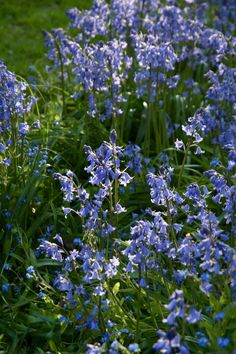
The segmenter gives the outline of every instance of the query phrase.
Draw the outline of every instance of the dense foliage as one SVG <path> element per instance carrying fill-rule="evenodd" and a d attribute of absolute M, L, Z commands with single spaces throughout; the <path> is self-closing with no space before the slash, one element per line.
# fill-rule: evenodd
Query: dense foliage
<path fill-rule="evenodd" d="M 29 82 L 9 71 L 4 63 L 0 63 L 0 210 L 1 290 L 0 353 L 110 353 L 236 353 L 236 88 L 236 6 L 234 0 L 195 1 L 119 0 L 95 0 L 90 10 L 81 11 L 76 8 L 68 9 L 69 25 L 67 30 L 60 28 L 44 33 L 47 50 L 47 82 L 34 66 Z"/>

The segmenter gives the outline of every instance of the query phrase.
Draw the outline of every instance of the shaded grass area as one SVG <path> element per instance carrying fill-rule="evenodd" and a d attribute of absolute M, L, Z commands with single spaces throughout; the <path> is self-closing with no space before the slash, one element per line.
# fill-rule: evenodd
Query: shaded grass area
<path fill-rule="evenodd" d="M 45 49 L 43 35 L 42 31 L 54 28 L 61 27 L 65 28 L 68 23 L 68 19 L 65 13 L 67 9 L 72 7 L 85 8 L 89 8 L 91 1 L 89 0 L 27 0 L 0 0 L 0 58 L 8 66 L 9 70 L 15 71 L 18 75 L 27 76 L 29 73 L 28 66 L 33 65 L 39 68 L 45 65 Z"/>

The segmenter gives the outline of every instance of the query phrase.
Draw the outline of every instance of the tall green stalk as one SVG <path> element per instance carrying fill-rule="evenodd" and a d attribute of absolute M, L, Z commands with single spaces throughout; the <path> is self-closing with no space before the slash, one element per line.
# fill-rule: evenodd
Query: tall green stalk
<path fill-rule="evenodd" d="M 184 157 L 182 163 L 180 171 L 178 178 L 178 182 L 177 186 L 179 189 L 181 182 L 182 176 L 183 174 L 186 161 L 190 148 L 191 145 L 190 140 L 187 144 L 185 151 Z"/>

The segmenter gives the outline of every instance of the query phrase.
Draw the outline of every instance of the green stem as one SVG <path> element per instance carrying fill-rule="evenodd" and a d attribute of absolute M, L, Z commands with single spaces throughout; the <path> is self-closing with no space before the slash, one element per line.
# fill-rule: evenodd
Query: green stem
<path fill-rule="evenodd" d="M 148 107 L 147 118 L 146 132 L 145 139 L 145 152 L 148 157 L 150 153 L 151 137 L 151 130 L 152 112 L 152 105 L 149 101 Z"/>
<path fill-rule="evenodd" d="M 62 58 L 61 50 L 60 49 L 60 45 L 59 45 L 57 40 L 55 36 L 54 37 L 55 43 L 58 53 L 58 57 L 60 65 L 61 76 L 61 80 L 62 98 L 62 105 L 63 103 L 62 110 L 62 114 L 66 113 L 65 92 L 65 87 L 64 70 L 64 64 Z"/>
<path fill-rule="evenodd" d="M 140 327 L 139 329 L 140 321 L 140 310 L 141 294 L 141 288 L 139 284 L 138 288 L 138 294 L 137 309 L 137 313 L 136 330 L 136 339 L 137 341 L 140 337 Z M 139 278 L 139 282 L 140 284 L 141 278 L 141 268 L 139 264 L 138 269 Z"/>
<path fill-rule="evenodd" d="M 12 148 L 12 156 L 14 171 L 16 179 L 18 174 L 18 169 L 17 167 L 18 163 L 17 148 L 17 119 L 16 115 L 12 115 L 11 122 L 11 130 Z"/>
<path fill-rule="evenodd" d="M 117 178 L 116 178 L 114 182 L 114 209 L 115 209 L 119 199 L 119 182 Z M 113 150 L 114 166 L 114 171 L 116 174 L 117 170 L 116 156 L 116 151 L 115 144 L 113 144 Z M 115 227 L 117 231 L 118 223 L 118 216 L 116 213 L 115 218 Z"/>
<path fill-rule="evenodd" d="M 110 287 L 109 283 L 108 285 L 108 290 L 114 301 L 117 305 L 120 310 L 121 310 L 122 314 L 123 315 L 124 315 L 133 323 L 134 323 L 134 319 L 131 317 L 130 316 L 119 301 L 115 295 Z"/>
<path fill-rule="evenodd" d="M 177 185 L 179 189 L 181 182 L 181 180 L 183 173 L 185 165 L 189 150 L 190 150 L 190 144 L 191 146 L 190 142 L 189 142 L 186 147 L 185 153 L 184 156 L 181 167 L 178 179 L 178 185 Z"/>
<path fill-rule="evenodd" d="M 177 248 L 177 242 L 175 232 L 172 224 L 172 220 L 170 210 L 170 204 L 168 200 L 166 200 L 167 206 L 167 219 L 170 229 L 171 239 L 174 243 L 176 250 Z"/>
<path fill-rule="evenodd" d="M 151 303 L 151 299 L 150 298 L 148 288 L 146 291 L 148 305 L 152 320 L 156 327 L 156 329 L 158 329 L 158 325 L 153 310 Z M 148 278 L 147 269 L 145 266 L 145 273 L 146 283 L 148 282 Z M 163 319 L 163 315 L 161 310 L 160 308 L 160 312 L 162 316 Z"/>
<path fill-rule="evenodd" d="M 105 333 L 106 329 L 104 321 L 102 314 L 101 303 L 102 305 L 101 300 L 101 296 L 99 296 L 98 311 L 98 321 L 101 332 Z"/>
<path fill-rule="evenodd" d="M 113 200 L 112 189 L 110 185 L 109 190 L 109 209 L 111 216 L 113 212 Z M 108 233 L 106 241 L 106 258 L 108 261 L 109 257 L 109 253 L 110 237 Z"/>

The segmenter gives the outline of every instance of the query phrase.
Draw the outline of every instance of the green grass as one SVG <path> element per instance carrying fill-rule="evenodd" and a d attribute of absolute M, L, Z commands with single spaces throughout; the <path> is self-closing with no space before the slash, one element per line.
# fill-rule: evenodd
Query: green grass
<path fill-rule="evenodd" d="M 45 52 L 44 41 L 42 31 L 54 28 L 61 27 L 65 28 L 68 23 L 68 19 L 65 13 L 67 9 L 72 7 L 85 8 L 89 8 L 91 1 L 89 0 L 5 0 L 0 0 L 0 59 L 3 60 L 10 70 L 14 71 L 18 74 L 26 77 L 29 73 L 28 66 L 33 65 L 40 68 L 45 65 Z"/>

